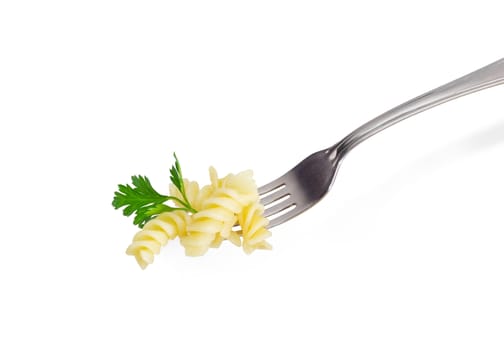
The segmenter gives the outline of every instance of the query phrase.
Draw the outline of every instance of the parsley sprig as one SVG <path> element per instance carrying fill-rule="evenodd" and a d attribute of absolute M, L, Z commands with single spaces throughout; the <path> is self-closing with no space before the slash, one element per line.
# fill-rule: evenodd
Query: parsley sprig
<path fill-rule="evenodd" d="M 197 212 L 190 204 L 187 198 L 180 163 L 174 152 L 175 163 L 170 170 L 170 180 L 179 191 L 182 196 L 182 199 L 172 196 L 159 194 L 152 186 L 149 180 L 146 176 L 132 176 L 132 186 L 128 184 L 118 186 L 119 190 L 114 193 L 114 198 L 112 204 L 115 209 L 123 208 L 123 215 L 128 216 L 135 214 L 133 223 L 141 228 L 151 219 L 164 212 L 169 212 L 177 210 L 182 210 L 193 213 Z M 176 207 L 165 204 L 168 200 L 180 205 Z"/>

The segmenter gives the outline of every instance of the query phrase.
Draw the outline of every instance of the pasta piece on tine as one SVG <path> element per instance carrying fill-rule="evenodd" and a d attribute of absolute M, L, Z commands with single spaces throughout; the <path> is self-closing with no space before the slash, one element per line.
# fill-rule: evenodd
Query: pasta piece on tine
<path fill-rule="evenodd" d="M 199 256 L 205 254 L 210 247 L 219 247 L 223 240 L 228 240 L 237 246 L 241 246 L 241 239 L 237 232 L 233 232 L 232 228 L 237 221 L 237 215 L 240 214 L 245 206 L 251 203 L 258 202 L 259 199 L 256 186 L 253 180 L 251 171 L 246 171 L 236 174 L 230 174 L 223 178 L 219 178 L 215 169 L 212 166 L 209 170 L 210 179 L 213 189 L 210 196 L 202 202 L 202 210 L 191 216 L 191 221 L 187 228 L 187 232 L 184 236 L 180 238 L 181 243 L 186 249 L 186 254 L 190 256 Z"/>
<path fill-rule="evenodd" d="M 242 228 L 243 240 L 243 249 L 247 254 L 251 254 L 255 249 L 265 249 L 269 250 L 272 249 L 271 245 L 265 240 L 271 236 L 271 232 L 267 230 L 268 220 L 263 216 L 264 208 L 259 202 L 254 202 L 244 208 L 242 212 L 238 216 L 238 222 Z"/>

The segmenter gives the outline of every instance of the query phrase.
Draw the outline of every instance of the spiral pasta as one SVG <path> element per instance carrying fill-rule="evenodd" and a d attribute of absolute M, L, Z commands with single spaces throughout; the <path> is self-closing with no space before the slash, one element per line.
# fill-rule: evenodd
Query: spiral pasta
<path fill-rule="evenodd" d="M 268 221 L 264 216 L 264 208 L 260 203 L 257 188 L 251 171 L 246 171 L 219 178 L 215 169 L 211 166 L 209 173 L 211 184 L 200 188 L 197 182 L 184 179 L 186 199 L 174 185 L 170 185 L 170 195 L 182 201 L 189 202 L 197 212 L 191 215 L 182 210 L 163 213 L 147 222 L 143 229 L 136 234 L 126 252 L 135 257 L 139 265 L 144 269 L 153 262 L 154 257 L 167 242 L 178 237 L 188 256 L 200 256 L 204 254 L 211 248 L 218 248 L 225 239 L 237 246 L 243 246 L 243 250 L 248 254 L 257 249 L 271 249 L 270 244 L 265 240 L 272 235 L 267 229 Z M 233 230 L 236 223 L 241 226 L 241 231 Z M 181 204 L 174 200 L 174 205 L 181 208 Z"/>
<path fill-rule="evenodd" d="M 144 269 L 154 261 L 154 255 L 159 253 L 161 247 L 166 245 L 168 241 L 175 238 L 186 230 L 186 226 L 188 219 L 187 213 L 180 211 L 162 213 L 155 218 L 147 222 L 141 231 L 140 231 L 134 236 L 133 241 L 126 250 L 126 254 L 134 256 L 142 269 Z"/>
<path fill-rule="evenodd" d="M 202 202 L 202 209 L 192 216 L 191 221 L 188 225 L 186 233 L 180 237 L 181 244 L 185 247 L 187 256 L 199 256 L 205 254 L 210 247 L 218 247 L 223 240 L 227 239 L 237 246 L 241 246 L 241 239 L 237 232 L 233 231 L 233 227 L 237 221 L 237 214 L 240 213 L 243 207 L 255 199 L 257 191 L 251 172 L 243 172 L 236 175 L 230 174 L 223 179 L 219 179 L 214 168 L 211 167 L 209 171 L 212 186 L 211 195 Z"/>
<path fill-rule="evenodd" d="M 257 201 L 245 207 L 238 215 L 238 222 L 242 228 L 243 244 L 243 249 L 248 255 L 257 249 L 271 249 L 271 245 L 264 240 L 271 236 L 271 233 L 266 228 L 269 222 L 263 215 L 264 211 L 264 207 Z"/>

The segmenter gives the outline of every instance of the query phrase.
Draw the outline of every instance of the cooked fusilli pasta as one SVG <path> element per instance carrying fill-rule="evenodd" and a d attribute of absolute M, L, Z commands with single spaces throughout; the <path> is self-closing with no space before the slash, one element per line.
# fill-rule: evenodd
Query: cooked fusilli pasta
<path fill-rule="evenodd" d="M 271 246 L 268 242 L 264 241 L 272 235 L 266 228 L 268 221 L 263 215 L 264 211 L 264 207 L 257 201 L 246 206 L 238 215 L 238 222 L 242 228 L 243 244 L 243 249 L 248 255 L 257 249 L 271 249 Z"/>
<path fill-rule="evenodd" d="M 155 254 L 159 254 L 161 247 L 166 245 L 168 241 L 173 239 L 185 231 L 188 219 L 188 214 L 182 211 L 175 211 L 162 213 L 155 218 L 147 222 L 141 231 L 140 231 L 134 236 L 133 241 L 126 250 L 126 253 L 135 257 L 141 268 L 144 269 L 153 262 Z"/>
<path fill-rule="evenodd" d="M 210 247 L 218 247 L 223 240 L 227 239 L 236 245 L 241 246 L 241 240 L 237 232 L 233 231 L 233 227 L 237 221 L 237 214 L 241 212 L 243 207 L 254 200 L 257 195 L 257 190 L 254 182 L 252 178 L 252 172 L 243 172 L 235 175 L 231 174 L 220 180 L 214 168 L 210 168 L 209 172 L 211 181 L 212 191 L 209 197 L 202 201 L 202 209 L 192 216 L 187 228 L 186 234 L 180 237 L 181 244 L 185 247 L 187 256 L 197 256 L 205 254 Z"/>
<path fill-rule="evenodd" d="M 146 223 L 143 229 L 134 236 L 133 243 L 127 248 L 127 254 L 135 256 L 140 266 L 145 269 L 154 259 L 154 254 L 158 254 L 162 246 L 166 245 L 168 241 L 178 236 L 187 256 L 200 256 L 204 254 L 211 248 L 219 247 L 224 240 L 228 240 L 237 246 L 242 246 L 247 255 L 257 249 L 271 249 L 270 245 L 265 240 L 272 235 L 266 228 L 268 220 L 263 217 L 264 208 L 260 203 L 256 185 L 253 179 L 251 171 L 246 171 L 236 174 L 230 174 L 220 179 L 212 166 L 209 170 L 211 184 L 200 188 L 197 182 L 184 180 L 186 199 L 197 212 L 191 215 L 181 210 L 163 213 Z M 170 195 L 184 201 L 183 197 L 175 185 L 170 185 Z M 233 229 L 236 224 L 241 225 L 241 230 L 237 231 Z"/>

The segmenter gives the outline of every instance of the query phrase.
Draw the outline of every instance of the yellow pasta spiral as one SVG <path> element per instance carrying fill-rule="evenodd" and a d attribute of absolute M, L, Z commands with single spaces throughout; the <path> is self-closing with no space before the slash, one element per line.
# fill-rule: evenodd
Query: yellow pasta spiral
<path fill-rule="evenodd" d="M 264 211 L 264 207 L 257 201 L 256 201 L 243 208 L 243 209 L 238 215 L 238 222 L 242 229 L 243 245 L 243 249 L 248 255 L 257 249 L 271 249 L 271 246 L 268 242 L 264 241 L 272 235 L 266 228 L 269 222 L 263 215 Z"/>
<path fill-rule="evenodd" d="M 153 219 L 147 222 L 143 229 L 136 234 L 126 253 L 135 257 L 139 265 L 144 269 L 153 262 L 155 254 L 160 253 L 160 248 L 178 236 L 181 244 L 185 249 L 186 256 L 200 256 L 204 254 L 211 248 L 219 247 L 224 240 L 228 240 L 237 246 L 243 246 L 244 251 L 249 254 L 256 249 L 271 249 L 269 243 L 265 241 L 271 234 L 266 228 L 268 220 L 263 217 L 264 208 L 260 203 L 256 185 L 251 171 L 246 171 L 236 174 L 230 174 L 220 179 L 212 166 L 209 170 L 211 184 L 200 188 L 197 182 L 184 179 L 186 198 L 182 196 L 180 192 L 174 185 L 170 185 L 170 195 L 184 201 L 188 201 L 197 212 L 191 215 L 182 210 L 162 213 Z M 236 231 L 232 228 L 238 223 L 241 227 L 241 231 Z M 180 207 L 178 202 L 174 200 L 174 205 Z"/>
<path fill-rule="evenodd" d="M 134 256 L 142 269 L 144 269 L 154 261 L 154 255 L 159 253 L 161 247 L 166 245 L 168 241 L 173 239 L 185 231 L 188 219 L 187 213 L 182 211 L 175 211 L 162 213 L 153 219 L 147 222 L 141 231 L 140 231 L 134 236 L 133 241 L 126 250 L 126 254 Z"/>
<path fill-rule="evenodd" d="M 223 208 L 213 207 L 206 207 L 197 213 L 192 215 L 190 223 L 188 224 L 186 232 L 180 235 L 180 241 L 185 249 L 186 255 L 191 256 L 200 256 L 206 253 L 211 246 L 216 246 L 219 242 L 218 234 L 224 231 L 226 226 L 234 220 L 234 214 Z"/>
<path fill-rule="evenodd" d="M 207 198 L 201 202 L 201 210 L 191 216 L 191 221 L 188 225 L 186 233 L 180 236 L 180 242 L 185 247 L 186 255 L 193 256 L 199 256 L 205 254 L 210 247 L 218 247 L 223 240 L 227 239 L 237 246 L 241 246 L 241 240 L 239 234 L 231 229 L 237 221 L 237 214 L 241 212 L 244 206 L 252 202 L 258 197 L 257 193 L 257 189 L 253 180 L 251 171 L 242 172 L 236 175 L 230 174 L 222 179 L 218 178 L 217 173 L 212 166 L 209 171 L 212 187 Z"/>

